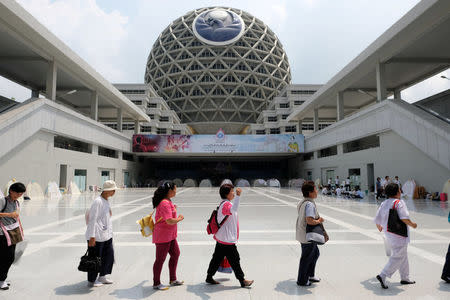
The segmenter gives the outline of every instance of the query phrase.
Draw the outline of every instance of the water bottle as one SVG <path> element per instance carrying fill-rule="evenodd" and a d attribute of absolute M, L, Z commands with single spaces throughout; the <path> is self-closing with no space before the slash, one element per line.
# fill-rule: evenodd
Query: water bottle
<path fill-rule="evenodd" d="M 448 217 L 448 221 L 450 224 L 450 211 Z"/>

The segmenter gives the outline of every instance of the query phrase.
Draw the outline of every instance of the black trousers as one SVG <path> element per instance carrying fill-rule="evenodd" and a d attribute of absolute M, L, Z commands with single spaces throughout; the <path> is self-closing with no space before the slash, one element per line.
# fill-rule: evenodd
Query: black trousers
<path fill-rule="evenodd" d="M 225 257 L 227 258 L 237 279 L 240 281 L 244 281 L 244 274 L 241 268 L 240 263 L 240 257 L 236 245 L 228 245 L 222 244 L 217 242 L 215 248 L 207 273 L 208 277 L 212 277 L 215 274 L 224 258 Z"/>
<path fill-rule="evenodd" d="M 0 235 L 0 281 L 5 281 L 7 277 L 9 269 L 14 261 L 15 257 L 15 251 L 16 245 L 7 246 L 7 242 L 6 238 L 4 235 Z"/>
<path fill-rule="evenodd" d="M 448 251 L 446 255 L 446 259 L 443 270 L 442 274 L 443 275 L 441 276 L 445 278 L 450 277 L 450 243 L 449 246 Z"/>
<path fill-rule="evenodd" d="M 88 250 L 89 250 L 88 254 L 91 255 L 96 256 L 101 258 L 101 263 L 100 276 L 104 276 L 112 273 L 112 271 L 114 260 L 114 252 L 112 238 L 104 242 L 96 242 L 95 247 L 89 247 Z M 88 272 L 87 276 L 89 282 L 95 282 L 99 272 Z"/>
<path fill-rule="evenodd" d="M 307 283 L 310 277 L 315 277 L 315 269 L 316 263 L 320 255 L 320 253 L 317 244 L 313 242 L 309 243 L 301 243 L 302 252 L 300 260 L 298 274 L 297 283 L 303 285 Z"/>

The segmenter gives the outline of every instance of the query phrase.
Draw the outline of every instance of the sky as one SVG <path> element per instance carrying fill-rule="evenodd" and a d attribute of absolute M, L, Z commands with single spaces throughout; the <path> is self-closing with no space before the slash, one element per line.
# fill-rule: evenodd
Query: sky
<path fill-rule="evenodd" d="M 303 83 L 324 84 L 367 47 L 379 36 L 417 4 L 420 0 L 274 0 L 220 1 L 192 0 L 188 1 L 172 0 L 168 1 L 146 0 L 16 0 L 31 14 L 108 80 L 113 83 L 142 83 L 144 79 L 145 65 L 153 44 L 164 29 L 175 19 L 196 8 L 212 6 L 224 6 L 237 8 L 248 12 L 266 23 L 275 33 L 283 45 L 289 60 L 292 76 L 292 83 Z M 411 103 L 450 88 L 450 81 L 439 77 L 443 75 L 450 78 L 450 69 L 402 92 L 402 98 Z M 0 95 L 22 101 L 30 97 L 30 91 L 0 77 Z"/>

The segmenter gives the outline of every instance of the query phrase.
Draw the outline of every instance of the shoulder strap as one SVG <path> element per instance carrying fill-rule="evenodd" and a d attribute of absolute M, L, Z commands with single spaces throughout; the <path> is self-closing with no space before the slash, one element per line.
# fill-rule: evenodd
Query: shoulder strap
<path fill-rule="evenodd" d="M 224 222 L 228 219 L 229 215 L 225 215 L 223 220 L 218 224 L 219 226 L 220 228 Z M 217 212 L 219 212 L 219 207 L 225 202 L 227 201 L 225 200 L 223 200 L 219 205 L 217 208 Z M 216 214 L 216 219 L 218 215 L 219 214 Z M 217 219 L 216 220 L 217 222 Z"/>
<path fill-rule="evenodd" d="M 398 203 L 401 201 L 398 199 L 394 202 L 393 207 L 393 209 L 396 209 L 396 204 L 398 208 Z"/>

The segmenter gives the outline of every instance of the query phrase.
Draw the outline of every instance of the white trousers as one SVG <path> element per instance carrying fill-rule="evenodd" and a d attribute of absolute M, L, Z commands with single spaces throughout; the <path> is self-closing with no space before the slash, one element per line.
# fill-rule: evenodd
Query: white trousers
<path fill-rule="evenodd" d="M 390 278 L 398 269 L 402 280 L 409 280 L 409 265 L 407 253 L 407 248 L 408 244 L 406 243 L 403 245 L 391 245 L 392 253 L 390 257 L 388 262 L 380 274 L 383 278 L 388 277 Z"/>

